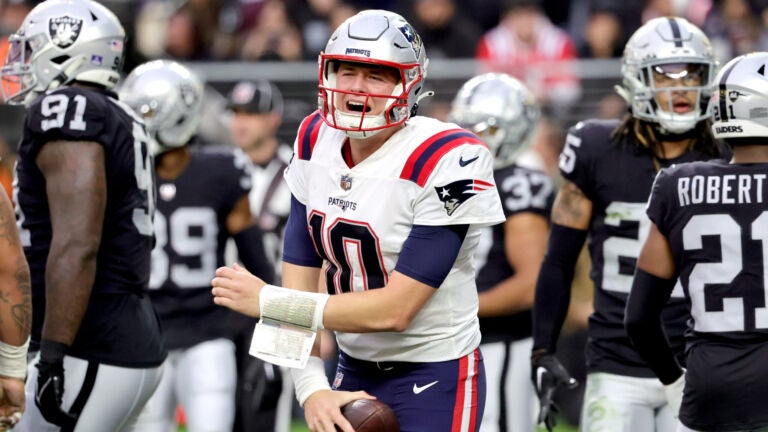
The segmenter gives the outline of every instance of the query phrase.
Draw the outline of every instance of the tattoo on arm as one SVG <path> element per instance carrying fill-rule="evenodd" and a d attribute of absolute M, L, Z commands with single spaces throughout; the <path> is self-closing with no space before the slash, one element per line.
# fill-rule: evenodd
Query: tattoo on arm
<path fill-rule="evenodd" d="M 32 320 L 31 289 L 31 279 L 29 269 L 26 261 L 24 257 L 20 256 L 17 261 L 15 277 L 17 289 L 21 294 L 21 301 L 11 307 L 12 317 L 23 340 L 30 333 Z"/>
<path fill-rule="evenodd" d="M 553 223 L 579 229 L 587 229 L 591 215 L 592 203 L 574 183 L 566 181 L 558 193 L 552 209 L 551 218 Z"/>

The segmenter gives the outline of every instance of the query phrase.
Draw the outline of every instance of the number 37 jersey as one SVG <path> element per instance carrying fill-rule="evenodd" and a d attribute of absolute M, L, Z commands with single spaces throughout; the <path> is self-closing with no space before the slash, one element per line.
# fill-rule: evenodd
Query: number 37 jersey
<path fill-rule="evenodd" d="M 402 247 L 414 225 L 440 226 L 464 224 L 471 226 L 452 269 L 444 281 L 405 331 L 358 334 L 337 333 L 337 340 L 342 351 L 353 357 L 374 361 L 434 362 L 458 358 L 476 348 L 480 340 L 477 312 L 478 303 L 474 275 L 474 253 L 479 239 L 480 227 L 496 224 L 504 221 L 500 200 L 493 180 L 492 157 L 485 146 L 476 136 L 454 125 L 423 117 L 413 117 L 374 153 L 354 167 L 348 167 L 342 155 L 346 134 L 325 125 L 317 111 L 302 122 L 294 149 L 295 155 L 286 173 L 286 179 L 293 195 L 306 206 L 309 231 L 318 252 L 325 261 L 325 280 L 330 294 L 364 291 L 384 287 L 399 258 Z"/>

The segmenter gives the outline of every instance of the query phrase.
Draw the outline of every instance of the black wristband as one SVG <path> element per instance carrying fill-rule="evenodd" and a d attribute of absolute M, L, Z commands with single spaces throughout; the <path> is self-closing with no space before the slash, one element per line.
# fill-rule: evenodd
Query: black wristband
<path fill-rule="evenodd" d="M 40 359 L 45 362 L 52 363 L 62 360 L 65 354 L 69 347 L 65 344 L 58 342 L 50 340 L 42 339 L 40 343 Z"/>

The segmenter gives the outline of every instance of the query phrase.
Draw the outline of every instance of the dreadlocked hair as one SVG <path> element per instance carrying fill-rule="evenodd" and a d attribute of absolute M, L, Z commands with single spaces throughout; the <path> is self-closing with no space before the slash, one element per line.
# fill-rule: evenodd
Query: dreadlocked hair
<path fill-rule="evenodd" d="M 661 166 L 659 160 L 667 158 L 661 144 L 663 137 L 657 130 L 655 124 L 635 117 L 630 112 L 625 115 L 610 136 L 614 139 L 619 139 L 628 144 L 636 146 L 652 158 L 657 172 Z M 683 134 L 675 135 L 680 138 L 693 138 L 685 151 L 695 150 L 715 158 L 722 156 L 722 149 L 718 144 L 711 132 L 712 123 L 710 119 L 699 121 L 694 128 Z"/>

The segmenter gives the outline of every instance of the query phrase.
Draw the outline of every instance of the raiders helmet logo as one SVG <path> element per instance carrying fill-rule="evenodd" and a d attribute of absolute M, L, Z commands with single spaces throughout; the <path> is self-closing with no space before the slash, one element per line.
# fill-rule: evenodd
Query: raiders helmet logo
<path fill-rule="evenodd" d="M 476 179 L 466 179 L 453 182 L 447 185 L 435 187 L 436 192 L 440 200 L 444 203 L 444 207 L 448 215 L 451 216 L 459 206 L 477 193 L 494 187 L 495 186 L 491 183 Z"/>
<path fill-rule="evenodd" d="M 49 21 L 49 34 L 51 39 L 54 44 L 61 48 L 67 48 L 74 44 L 81 32 L 83 21 L 82 19 L 65 16 L 53 18 Z"/>

